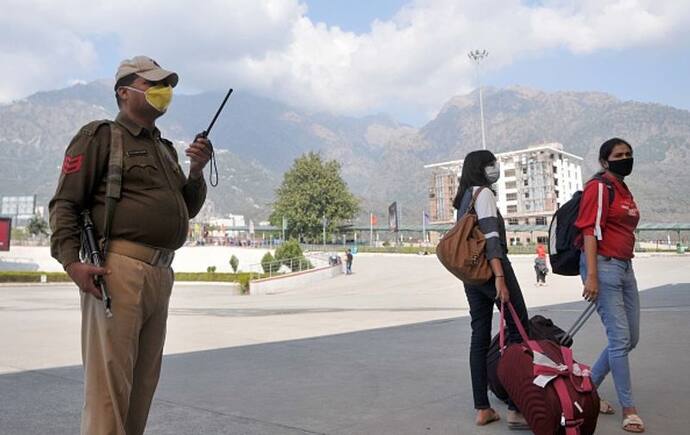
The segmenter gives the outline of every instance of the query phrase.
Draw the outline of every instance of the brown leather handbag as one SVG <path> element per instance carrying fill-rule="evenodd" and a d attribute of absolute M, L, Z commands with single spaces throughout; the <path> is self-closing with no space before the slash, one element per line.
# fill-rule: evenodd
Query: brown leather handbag
<path fill-rule="evenodd" d="M 474 285 L 483 284 L 493 277 L 493 273 L 485 254 L 486 240 L 478 225 L 478 219 L 475 208 L 476 199 L 484 187 L 480 187 L 474 194 L 467 211 L 450 230 L 445 234 L 437 245 L 436 252 L 439 261 L 454 275 L 466 284 Z"/>

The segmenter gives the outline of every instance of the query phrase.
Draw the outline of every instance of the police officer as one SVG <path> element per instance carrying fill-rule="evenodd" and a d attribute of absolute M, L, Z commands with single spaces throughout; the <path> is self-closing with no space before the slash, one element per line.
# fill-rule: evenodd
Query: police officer
<path fill-rule="evenodd" d="M 50 203 L 51 253 L 62 265 L 81 291 L 82 331 L 82 353 L 85 383 L 81 427 L 81 434 L 142 434 L 159 377 L 165 336 L 168 307 L 174 276 L 170 266 L 176 249 L 182 246 L 186 238 L 189 219 L 199 212 L 207 195 L 202 172 L 211 155 L 211 143 L 203 138 L 197 138 L 184 152 L 191 162 L 189 174 L 184 175 L 172 143 L 162 137 L 154 122 L 165 113 L 172 98 L 172 90 L 178 82 L 178 76 L 144 55 L 121 62 L 116 75 L 115 90 L 119 113 L 114 121 L 94 121 L 82 127 L 67 148 L 57 189 Z M 99 268 L 79 261 L 80 237 L 79 217 L 82 210 L 91 210 L 98 237 L 103 237 L 107 220 L 106 191 L 113 187 L 119 188 L 119 197 L 110 220 L 105 267 Z M 98 275 L 104 276 L 112 301 L 113 317 L 107 319 L 101 300 L 101 294 L 93 279 Z M 119 148 L 121 161 L 112 157 Z M 112 173 L 122 175 L 109 180 Z"/>

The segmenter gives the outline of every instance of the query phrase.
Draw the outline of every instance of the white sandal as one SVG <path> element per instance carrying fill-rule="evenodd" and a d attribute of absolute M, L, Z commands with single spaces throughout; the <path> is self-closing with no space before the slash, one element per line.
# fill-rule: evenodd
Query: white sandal
<path fill-rule="evenodd" d="M 643 422 L 639 415 L 635 414 L 629 414 L 624 416 L 622 423 L 623 430 L 630 432 L 637 433 L 641 433 L 645 431 L 645 427 Z M 634 427 L 628 427 L 632 425 Z"/>
<path fill-rule="evenodd" d="M 602 399 L 600 401 L 600 414 L 611 415 L 615 414 L 615 410 L 611 404 L 607 401 Z"/>

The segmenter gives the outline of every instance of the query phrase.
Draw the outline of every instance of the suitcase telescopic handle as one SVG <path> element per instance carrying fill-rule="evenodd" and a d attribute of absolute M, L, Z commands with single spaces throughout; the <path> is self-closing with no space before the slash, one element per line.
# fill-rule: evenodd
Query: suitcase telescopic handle
<path fill-rule="evenodd" d="M 563 345 L 570 339 L 571 341 L 575 335 L 584 325 L 596 309 L 596 305 L 594 302 L 590 302 L 586 309 L 583 311 L 563 337 L 561 339 L 559 344 Z"/>

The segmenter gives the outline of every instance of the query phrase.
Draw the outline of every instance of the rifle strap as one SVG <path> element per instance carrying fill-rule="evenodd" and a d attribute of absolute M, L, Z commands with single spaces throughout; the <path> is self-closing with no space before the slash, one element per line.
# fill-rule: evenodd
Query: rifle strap
<path fill-rule="evenodd" d="M 115 207 L 121 196 L 122 183 L 124 146 L 123 131 L 113 122 L 109 123 L 111 136 L 110 141 L 108 167 L 106 182 L 105 215 L 104 233 L 103 234 L 104 239 L 103 246 L 104 253 L 107 252 L 107 244 L 110 238 L 110 232 L 115 210 Z"/>

